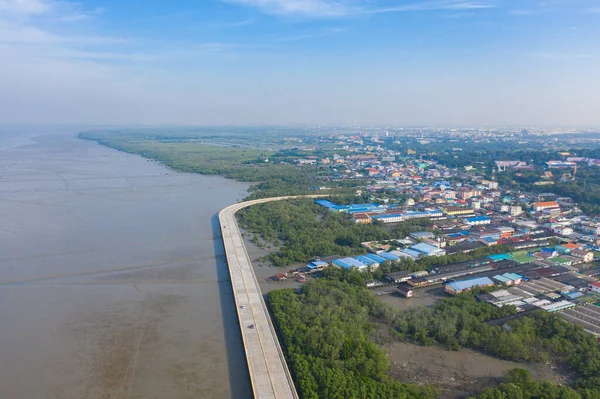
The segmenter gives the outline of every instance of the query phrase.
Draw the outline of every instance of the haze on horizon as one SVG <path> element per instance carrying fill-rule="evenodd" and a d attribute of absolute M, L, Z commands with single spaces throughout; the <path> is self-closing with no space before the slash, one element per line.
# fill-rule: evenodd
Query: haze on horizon
<path fill-rule="evenodd" d="M 105 124 L 307 124 L 362 123 L 421 125 L 447 124 L 600 126 L 600 6 L 596 0 L 201 0 L 131 2 L 112 0 L 0 0 L 0 123 Z"/>

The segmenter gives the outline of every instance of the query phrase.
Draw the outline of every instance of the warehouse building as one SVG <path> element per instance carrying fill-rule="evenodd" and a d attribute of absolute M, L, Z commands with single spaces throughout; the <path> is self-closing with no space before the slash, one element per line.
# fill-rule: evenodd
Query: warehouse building
<path fill-rule="evenodd" d="M 399 256 L 394 255 L 389 252 L 379 252 L 378 255 L 379 256 L 387 260 L 391 261 L 395 261 L 399 260 Z"/>
<path fill-rule="evenodd" d="M 426 256 L 442 256 L 446 254 L 446 251 L 435 246 L 424 243 L 419 243 L 410 247 L 411 250 L 416 251 Z"/>
<path fill-rule="evenodd" d="M 345 258 L 341 259 L 335 259 L 332 263 L 337 266 L 347 269 L 353 268 L 354 267 L 359 269 L 360 270 L 364 270 L 368 269 L 366 265 L 363 263 L 353 258 Z"/>
<path fill-rule="evenodd" d="M 365 256 L 360 255 L 355 257 L 356 260 L 368 266 L 379 266 L 379 263 Z"/>
<path fill-rule="evenodd" d="M 466 218 L 465 221 L 468 224 L 472 226 L 486 225 L 491 223 L 491 219 L 489 217 L 485 216 L 478 216 L 474 217 Z"/>
<path fill-rule="evenodd" d="M 468 291 L 476 287 L 486 287 L 493 286 L 494 282 L 490 278 L 486 277 L 480 277 L 461 281 L 457 281 L 446 284 L 445 291 L 453 295 Z"/>

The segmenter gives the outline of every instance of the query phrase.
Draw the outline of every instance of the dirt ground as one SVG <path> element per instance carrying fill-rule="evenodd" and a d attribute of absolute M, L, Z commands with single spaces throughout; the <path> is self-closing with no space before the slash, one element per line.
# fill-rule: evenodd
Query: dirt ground
<path fill-rule="evenodd" d="M 277 248 L 261 248 L 251 242 L 252 233 L 248 233 L 241 229 L 243 236 L 244 242 L 262 292 L 265 294 L 272 290 L 275 290 L 289 288 L 298 288 L 301 284 L 294 280 L 280 281 L 270 281 L 268 278 L 278 273 L 289 272 L 287 271 L 291 270 L 305 265 L 295 265 L 283 267 L 273 267 L 269 262 L 264 260 L 264 257 L 277 250 Z"/>
<path fill-rule="evenodd" d="M 401 342 L 395 342 L 385 346 L 391 362 L 390 373 L 398 381 L 423 384 L 432 384 L 442 389 L 444 393 L 440 398 L 462 398 L 495 384 L 512 368 L 525 368 L 530 370 L 534 379 L 551 381 L 557 383 L 566 383 L 567 379 L 557 369 L 545 364 L 526 364 L 502 360 L 480 353 L 466 349 L 458 351 L 449 351 L 439 347 L 427 347 Z"/>
<path fill-rule="evenodd" d="M 414 296 L 411 298 L 406 298 L 396 293 L 388 295 L 379 296 L 379 299 L 383 302 L 389 305 L 394 309 L 405 310 L 415 307 L 422 306 L 430 306 L 445 298 L 449 297 L 449 295 L 445 293 L 442 286 L 438 286 L 434 287 L 424 288 L 414 290 Z M 373 290 L 374 294 L 376 294 L 377 290 Z"/>

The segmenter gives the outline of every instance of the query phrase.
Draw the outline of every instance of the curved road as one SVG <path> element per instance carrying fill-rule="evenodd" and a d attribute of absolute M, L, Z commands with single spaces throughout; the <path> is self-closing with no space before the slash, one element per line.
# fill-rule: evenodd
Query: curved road
<path fill-rule="evenodd" d="M 266 198 L 235 204 L 223 209 L 219 214 L 219 218 L 228 266 L 231 278 L 238 317 L 251 381 L 255 399 L 299 399 L 271 320 L 248 255 L 234 214 L 241 209 L 256 204 L 302 197 L 307 198 L 324 197 L 319 195 L 314 196 L 297 196 Z"/>

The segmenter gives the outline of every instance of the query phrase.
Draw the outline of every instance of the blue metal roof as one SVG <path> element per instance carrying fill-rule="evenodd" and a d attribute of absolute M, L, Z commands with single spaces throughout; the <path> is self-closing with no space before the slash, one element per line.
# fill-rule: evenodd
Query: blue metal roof
<path fill-rule="evenodd" d="M 511 258 L 509 254 L 505 253 L 503 254 L 497 254 L 489 255 L 488 258 L 493 260 L 496 261 L 504 260 L 508 260 Z"/>
<path fill-rule="evenodd" d="M 365 265 L 365 264 L 357 260 L 358 259 L 347 257 L 349 258 L 344 258 L 343 261 L 350 265 L 352 267 L 358 267 L 358 268 L 366 266 Z"/>
<path fill-rule="evenodd" d="M 504 273 L 503 276 L 508 278 L 514 281 L 521 280 L 524 278 L 521 275 L 513 273 Z"/>
<path fill-rule="evenodd" d="M 565 295 L 571 299 L 575 299 L 584 295 L 583 293 L 574 291 L 575 292 L 570 292 Z"/>
<path fill-rule="evenodd" d="M 380 264 L 386 261 L 387 260 L 383 257 L 377 255 L 371 254 L 366 254 L 365 256 L 374 261 Z"/>
<path fill-rule="evenodd" d="M 395 261 L 399 259 L 399 257 L 395 255 L 391 254 L 387 252 L 381 252 L 383 253 L 379 253 L 379 256 L 388 260 Z"/>
<path fill-rule="evenodd" d="M 508 278 L 504 276 L 500 275 L 496 275 L 492 277 L 494 278 L 494 279 L 499 281 L 503 283 L 506 283 L 511 282 L 511 279 Z"/>
<path fill-rule="evenodd" d="M 488 217 L 486 216 L 478 216 L 474 217 L 468 218 L 465 220 L 468 222 L 475 222 L 486 221 L 490 221 L 492 220 Z"/>
<path fill-rule="evenodd" d="M 362 263 L 366 265 L 370 265 L 377 264 L 375 261 L 365 256 L 359 255 L 360 256 L 356 256 L 355 259 Z"/>
<path fill-rule="evenodd" d="M 326 267 L 327 265 L 327 263 L 322 261 L 316 260 L 318 261 L 313 261 L 307 264 L 307 267 L 310 269 L 315 269 L 319 267 Z"/>
<path fill-rule="evenodd" d="M 365 204 L 352 204 L 347 206 L 351 209 L 356 208 L 376 208 L 381 206 L 379 204 L 371 203 L 367 203 Z"/>
<path fill-rule="evenodd" d="M 417 258 L 421 256 L 423 254 L 416 251 L 409 249 L 403 249 L 401 252 L 406 254 L 412 257 Z"/>
<path fill-rule="evenodd" d="M 461 291 L 472 288 L 478 286 L 485 286 L 494 285 L 493 281 L 487 277 L 480 277 L 482 278 L 477 278 L 460 281 L 452 282 L 448 284 L 456 291 Z"/>
<path fill-rule="evenodd" d="M 322 206 L 326 207 L 326 208 L 340 211 L 342 210 L 346 210 L 349 208 L 346 206 L 342 206 L 334 203 L 328 200 L 320 199 L 319 200 L 315 200 L 315 203 Z"/>
<path fill-rule="evenodd" d="M 343 268 L 349 269 L 353 266 L 340 259 L 334 259 L 332 263 Z"/>
<path fill-rule="evenodd" d="M 423 253 L 427 254 L 440 251 L 440 249 L 432 245 L 431 245 L 424 243 L 418 243 L 418 244 L 411 246 L 410 249 Z"/>

